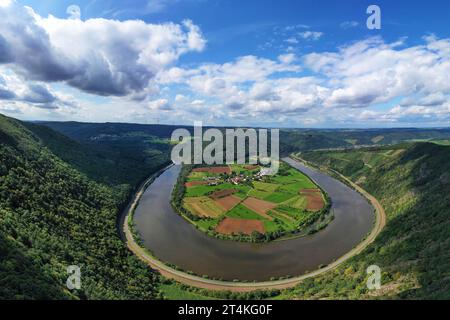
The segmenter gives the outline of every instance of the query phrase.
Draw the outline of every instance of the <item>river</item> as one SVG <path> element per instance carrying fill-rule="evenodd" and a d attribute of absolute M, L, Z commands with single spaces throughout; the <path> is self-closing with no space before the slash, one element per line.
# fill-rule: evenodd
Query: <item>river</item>
<path fill-rule="evenodd" d="M 235 279 L 253 281 L 264 281 L 283 276 L 298 276 L 316 269 L 320 266 L 329 264 L 354 248 L 372 228 L 375 220 L 374 209 L 363 196 L 339 181 L 323 173 L 305 166 L 299 162 L 288 158 L 282 159 L 310 177 L 326 191 L 332 200 L 332 208 L 335 218 L 325 229 L 313 235 L 289 240 L 261 244 L 241 243 L 213 238 L 198 230 L 174 211 L 170 204 L 171 193 L 180 171 L 181 166 L 173 166 L 160 175 L 145 191 L 134 214 L 134 222 L 146 248 L 162 261 L 176 265 L 182 269 L 198 274 L 230 281 Z"/>

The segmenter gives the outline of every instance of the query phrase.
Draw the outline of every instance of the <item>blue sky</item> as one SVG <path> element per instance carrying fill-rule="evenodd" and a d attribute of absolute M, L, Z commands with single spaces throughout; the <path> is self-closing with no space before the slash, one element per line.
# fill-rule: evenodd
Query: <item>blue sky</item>
<path fill-rule="evenodd" d="M 28 0 L 19 1 L 0 0 L 0 14 L 8 15 L 8 21 L 0 24 L 0 49 L 14 53 L 15 58 L 0 60 L 0 112 L 24 119 L 56 120 L 154 122 L 188 124 L 195 120 L 202 120 L 207 124 L 263 125 L 285 127 L 359 127 L 450 126 L 450 39 L 450 3 L 446 1 L 371 1 L 355 0 L 337 1 L 171 0 L 115 1 L 86 0 L 82 1 Z M 38 36 L 35 40 L 43 50 L 32 62 L 27 55 L 27 46 L 17 41 L 8 28 L 18 23 L 30 25 Z M 381 30 L 368 30 L 366 8 L 374 3 L 381 8 Z M 68 20 L 68 6 L 79 8 L 80 16 Z M 35 64 L 41 58 L 40 66 L 49 66 L 43 71 Z M 32 7 L 32 15 L 23 6 Z M 21 41 L 26 42 L 31 40 L 24 36 Z M 130 20 L 142 22 L 130 24 Z"/>
<path fill-rule="evenodd" d="M 402 37 L 408 37 L 411 44 L 418 43 L 425 34 L 432 33 L 444 38 L 450 36 L 450 22 L 448 16 L 450 9 L 450 2 L 442 0 L 428 2 L 400 0 L 393 1 L 353 0 L 338 1 L 334 0 L 302 0 L 246 0 L 242 1 L 224 0 L 124 0 L 109 1 L 93 0 L 76 1 L 70 0 L 34 0 L 20 2 L 33 8 L 36 12 L 44 16 L 51 14 L 61 18 L 67 17 L 66 8 L 74 3 L 80 7 L 83 19 L 103 17 L 109 19 L 141 19 L 149 23 L 180 22 L 185 19 L 191 19 L 200 27 L 208 40 L 208 49 L 202 53 L 189 55 L 181 59 L 184 63 L 209 61 L 223 63 L 237 56 L 251 54 L 256 54 L 271 58 L 276 57 L 283 50 L 268 50 L 264 52 L 259 48 L 265 40 L 282 40 L 275 29 L 302 24 L 325 33 L 321 39 L 313 44 L 299 45 L 299 52 L 307 53 L 312 51 L 333 50 L 339 45 L 376 34 L 381 35 L 387 41 L 394 41 Z M 380 31 L 368 30 L 365 26 L 367 17 L 366 10 L 370 4 L 377 4 L 381 7 L 383 27 Z M 339 26 L 345 22 L 356 22 L 360 25 L 355 28 L 343 28 Z"/>

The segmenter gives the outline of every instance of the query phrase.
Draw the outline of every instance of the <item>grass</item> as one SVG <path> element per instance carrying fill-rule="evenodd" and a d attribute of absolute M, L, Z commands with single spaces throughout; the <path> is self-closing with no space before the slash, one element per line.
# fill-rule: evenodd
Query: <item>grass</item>
<path fill-rule="evenodd" d="M 295 194 L 285 193 L 280 192 L 277 192 L 273 193 L 262 199 L 264 200 L 275 203 L 282 203 L 296 196 Z"/>
<path fill-rule="evenodd" d="M 245 164 L 246 165 L 237 164 L 231 164 L 231 170 L 236 173 L 239 174 L 244 174 L 249 175 L 255 172 L 257 172 L 261 169 L 259 167 L 255 169 L 251 170 L 246 169 L 245 167 L 249 165 Z"/>
<path fill-rule="evenodd" d="M 261 182 L 257 181 L 256 180 L 253 184 L 255 189 L 268 192 L 273 192 L 277 190 L 279 186 L 278 184 L 268 183 Z"/>
<path fill-rule="evenodd" d="M 302 211 L 294 211 L 293 208 L 292 208 L 281 207 L 277 209 L 281 212 L 286 212 L 291 216 L 296 216 L 296 222 L 300 225 L 301 225 L 309 221 L 314 218 L 315 214 L 314 212 Z"/>
<path fill-rule="evenodd" d="M 225 211 L 211 199 L 207 197 L 203 196 L 201 197 L 186 197 L 184 200 L 184 204 L 185 208 L 199 216 L 218 217 L 224 213 Z M 196 206 L 200 208 L 200 210 L 196 210 Z"/>
<path fill-rule="evenodd" d="M 208 174 L 204 172 L 191 172 L 188 177 L 187 181 L 199 181 L 203 179 L 204 177 L 208 176 Z"/>
<path fill-rule="evenodd" d="M 306 201 L 305 197 L 301 196 L 296 196 L 292 198 L 283 203 L 283 205 L 297 209 L 298 209 L 302 210 L 306 208 Z"/>
<path fill-rule="evenodd" d="M 203 196 L 210 192 L 214 190 L 213 187 L 212 187 L 205 185 L 198 185 L 200 186 L 195 186 L 187 188 L 186 189 L 185 197 L 198 197 Z"/>
<path fill-rule="evenodd" d="M 314 184 L 307 181 L 299 181 L 301 182 L 297 182 L 289 184 L 284 185 L 280 187 L 280 191 L 283 192 L 285 192 L 293 194 L 298 194 L 298 192 L 302 189 L 306 189 L 317 188 Z"/>
<path fill-rule="evenodd" d="M 236 196 L 241 199 L 243 200 L 247 198 L 247 196 L 248 192 L 244 192 L 243 190 L 241 191 L 240 191 L 234 194 L 234 196 Z"/>
<path fill-rule="evenodd" d="M 246 193 L 252 189 L 248 186 L 242 185 L 236 185 L 229 183 L 223 183 L 216 186 L 200 185 L 187 188 L 186 189 L 185 197 L 197 197 L 204 196 L 215 191 L 220 190 L 231 189 L 235 189 L 244 194 L 248 194 Z"/>
<path fill-rule="evenodd" d="M 432 140 L 434 141 L 430 141 L 432 142 L 439 145 L 446 146 L 450 146 L 450 140 Z"/>
<path fill-rule="evenodd" d="M 266 232 L 276 232 L 274 231 L 280 230 L 280 226 L 276 223 L 273 221 L 266 220 L 262 223 L 264 223 L 264 227 Z"/>
<path fill-rule="evenodd" d="M 175 283 L 171 284 L 163 284 L 159 286 L 160 291 L 161 291 L 165 298 L 165 299 L 174 300 L 211 300 L 212 298 L 205 296 L 204 296 L 200 294 L 187 291 L 180 287 L 180 285 L 179 285 Z"/>
<path fill-rule="evenodd" d="M 201 229 L 206 230 L 214 230 L 217 225 L 218 225 L 219 221 L 219 219 L 201 219 L 197 221 L 196 222 L 196 223 Z"/>
<path fill-rule="evenodd" d="M 269 212 L 271 216 L 277 219 L 274 223 L 281 222 L 281 227 L 278 223 L 277 228 L 279 229 L 281 228 L 287 230 L 295 230 L 297 226 L 296 220 L 292 218 L 290 219 L 287 218 L 278 212 L 276 211 L 271 211 Z"/>
<path fill-rule="evenodd" d="M 233 209 L 226 213 L 226 216 L 233 218 L 245 219 L 256 220 L 260 220 L 265 221 L 266 219 L 262 217 L 262 216 L 248 208 L 241 204 L 237 205 Z"/>
<path fill-rule="evenodd" d="M 302 216 L 306 214 L 307 213 L 302 211 L 304 210 L 297 209 L 293 207 L 284 205 L 283 205 L 276 208 L 277 211 L 288 215 L 288 216 L 292 217 L 297 220 L 301 219 Z"/>
<path fill-rule="evenodd" d="M 254 197 L 259 199 L 263 199 L 271 195 L 273 193 L 269 191 L 268 191 L 253 189 L 249 191 L 248 196 Z"/>

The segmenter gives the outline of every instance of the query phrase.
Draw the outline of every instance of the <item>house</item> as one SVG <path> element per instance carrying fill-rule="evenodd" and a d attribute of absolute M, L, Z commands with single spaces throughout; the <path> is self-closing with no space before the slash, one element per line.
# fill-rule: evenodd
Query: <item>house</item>
<path fill-rule="evenodd" d="M 241 178 L 239 177 L 233 177 L 235 178 L 231 178 L 231 182 L 236 185 L 237 185 L 241 182 Z"/>
<path fill-rule="evenodd" d="M 259 175 L 259 177 L 268 176 L 266 175 L 271 175 L 272 171 L 271 168 L 261 168 L 257 175 Z"/>

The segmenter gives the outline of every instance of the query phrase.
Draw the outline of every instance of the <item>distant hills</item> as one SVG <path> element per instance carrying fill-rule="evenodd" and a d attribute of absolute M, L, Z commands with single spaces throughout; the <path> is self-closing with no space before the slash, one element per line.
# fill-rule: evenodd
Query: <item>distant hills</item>
<path fill-rule="evenodd" d="M 432 128 L 428 129 L 414 128 L 391 128 L 386 129 L 280 129 L 280 149 L 283 154 L 299 151 L 308 151 L 320 149 L 345 148 L 352 148 L 356 146 L 364 146 L 394 144 L 406 141 L 437 140 L 450 139 L 450 128 Z M 141 141 L 148 141 L 161 139 L 166 140 L 170 139 L 172 132 L 178 128 L 184 128 L 192 132 L 193 128 L 189 126 L 162 125 L 148 124 L 106 123 L 55 122 L 38 122 L 79 142 L 101 145 L 107 140 L 111 143 L 125 138 L 132 139 L 137 144 Z"/>

